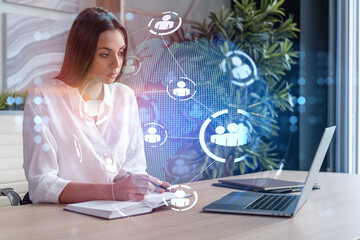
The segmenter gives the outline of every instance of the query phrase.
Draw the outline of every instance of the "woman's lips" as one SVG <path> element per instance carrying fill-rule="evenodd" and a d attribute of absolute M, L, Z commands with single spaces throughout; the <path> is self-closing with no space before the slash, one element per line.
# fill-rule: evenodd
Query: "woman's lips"
<path fill-rule="evenodd" d="M 114 74 L 108 74 L 107 76 L 110 78 L 116 78 L 118 75 L 118 73 Z"/>

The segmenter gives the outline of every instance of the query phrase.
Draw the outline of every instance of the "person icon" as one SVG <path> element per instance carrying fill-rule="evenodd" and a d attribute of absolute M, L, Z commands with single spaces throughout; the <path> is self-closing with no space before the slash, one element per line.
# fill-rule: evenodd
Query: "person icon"
<path fill-rule="evenodd" d="M 241 80 L 246 79 L 250 76 L 252 72 L 250 68 L 247 64 L 243 64 L 242 60 L 238 56 L 232 57 L 232 64 L 236 67 L 232 69 L 232 74 L 235 79 L 237 79 Z"/>
<path fill-rule="evenodd" d="M 131 59 L 126 61 L 126 65 L 122 68 L 122 72 L 125 73 L 131 73 L 135 71 L 135 66 L 131 65 L 134 63 L 134 60 Z"/>
<path fill-rule="evenodd" d="M 177 88 L 173 89 L 173 94 L 176 96 L 181 97 L 190 95 L 190 89 L 188 88 L 186 88 L 186 83 L 183 81 L 179 81 L 177 84 Z"/>
<path fill-rule="evenodd" d="M 215 130 L 216 134 L 212 135 L 210 141 L 215 144 L 219 145 L 226 146 L 226 136 L 223 135 L 225 131 L 225 128 L 222 126 L 218 126 Z"/>
<path fill-rule="evenodd" d="M 180 207 L 184 207 L 189 205 L 190 204 L 190 200 L 186 198 L 185 197 L 186 194 L 185 193 L 183 190 L 178 190 L 174 193 L 176 197 L 171 199 L 171 203 L 173 206 Z"/>
<path fill-rule="evenodd" d="M 248 139 L 249 129 L 245 125 L 241 123 L 238 125 L 234 123 L 230 123 L 227 127 L 227 129 L 229 133 L 224 134 L 225 130 L 224 126 L 220 126 L 215 129 L 216 134 L 211 136 L 211 137 L 210 141 L 215 144 L 223 146 L 231 147 L 236 146 L 240 146 L 248 143 Z"/>
<path fill-rule="evenodd" d="M 224 134 L 226 138 L 227 143 L 226 146 L 240 146 L 246 144 L 248 141 L 248 135 L 249 131 L 247 127 L 243 124 L 241 123 L 238 125 L 234 123 L 230 123 L 227 128 L 227 130 L 230 132 L 226 134 Z"/>
<path fill-rule="evenodd" d="M 157 134 L 156 135 L 157 131 L 155 127 L 151 127 L 147 130 L 148 134 L 146 136 L 145 134 L 145 139 L 143 139 L 147 142 L 152 143 L 157 143 L 161 141 L 161 136 Z"/>
<path fill-rule="evenodd" d="M 238 135 L 239 135 L 237 131 L 238 131 L 238 125 L 234 123 L 230 123 L 227 128 L 227 130 L 230 132 L 225 134 L 224 135 L 226 139 L 226 146 L 238 146 Z"/>
<path fill-rule="evenodd" d="M 174 27 L 174 22 L 172 21 L 168 21 L 171 19 L 171 15 L 167 14 L 162 17 L 162 21 L 160 21 L 156 22 L 155 26 L 154 27 L 155 29 L 162 30 L 166 30 L 170 29 Z"/>
<path fill-rule="evenodd" d="M 187 174 L 190 170 L 188 166 L 185 166 L 185 161 L 182 159 L 177 159 L 175 162 L 175 166 L 171 169 L 173 174 L 177 176 L 181 176 Z"/>
<path fill-rule="evenodd" d="M 238 130 L 237 133 L 238 131 L 237 135 L 238 133 L 237 140 L 237 145 L 244 145 L 248 143 L 249 141 L 249 128 L 242 123 L 241 122 L 238 126 Z"/>
<path fill-rule="evenodd" d="M 117 172 L 117 168 L 115 164 L 113 164 L 113 160 L 110 158 L 106 158 L 105 161 L 105 169 L 107 172 L 112 174 Z"/>

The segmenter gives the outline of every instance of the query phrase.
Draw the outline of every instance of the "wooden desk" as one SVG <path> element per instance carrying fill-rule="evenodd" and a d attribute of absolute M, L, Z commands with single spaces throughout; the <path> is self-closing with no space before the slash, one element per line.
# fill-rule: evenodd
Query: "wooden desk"
<path fill-rule="evenodd" d="M 234 190 L 225 188 L 212 187 L 211 183 L 218 180 L 210 180 L 192 183 L 188 185 L 199 194 L 199 201 L 192 209 L 182 212 L 177 212 L 165 207 L 153 213 L 124 219 L 106 220 L 70 212 L 63 210 L 64 205 L 58 204 L 42 204 L 0 208 L 0 239 L 124 239 L 207 239 L 299 239 L 360 239 L 360 176 L 334 173 L 320 173 L 317 182 L 321 185 L 321 189 L 312 192 L 309 199 L 295 217 L 290 218 L 209 213 L 202 212 L 202 208 L 213 201 Z M 289 180 L 304 181 L 306 172 L 283 171 L 279 178 Z M 274 172 L 257 173 L 256 177 L 271 177 Z M 236 176 L 240 178 L 247 178 L 248 176 Z"/>

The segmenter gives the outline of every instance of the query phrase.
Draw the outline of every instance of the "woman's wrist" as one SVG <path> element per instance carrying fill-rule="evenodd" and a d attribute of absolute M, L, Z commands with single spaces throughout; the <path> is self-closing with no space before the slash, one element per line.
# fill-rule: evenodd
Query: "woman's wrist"
<path fill-rule="evenodd" d="M 101 184 L 70 182 L 65 187 L 59 196 L 58 201 L 61 203 L 72 203 L 88 201 L 97 200 L 113 200 L 113 184 Z"/>

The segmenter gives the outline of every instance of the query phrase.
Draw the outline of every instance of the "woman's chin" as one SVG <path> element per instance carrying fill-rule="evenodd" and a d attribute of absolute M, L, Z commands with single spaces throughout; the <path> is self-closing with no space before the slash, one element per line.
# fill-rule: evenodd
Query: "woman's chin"
<path fill-rule="evenodd" d="M 99 82 L 106 84 L 113 84 L 115 82 L 116 78 L 105 77 L 103 78 L 97 78 L 96 80 Z"/>

